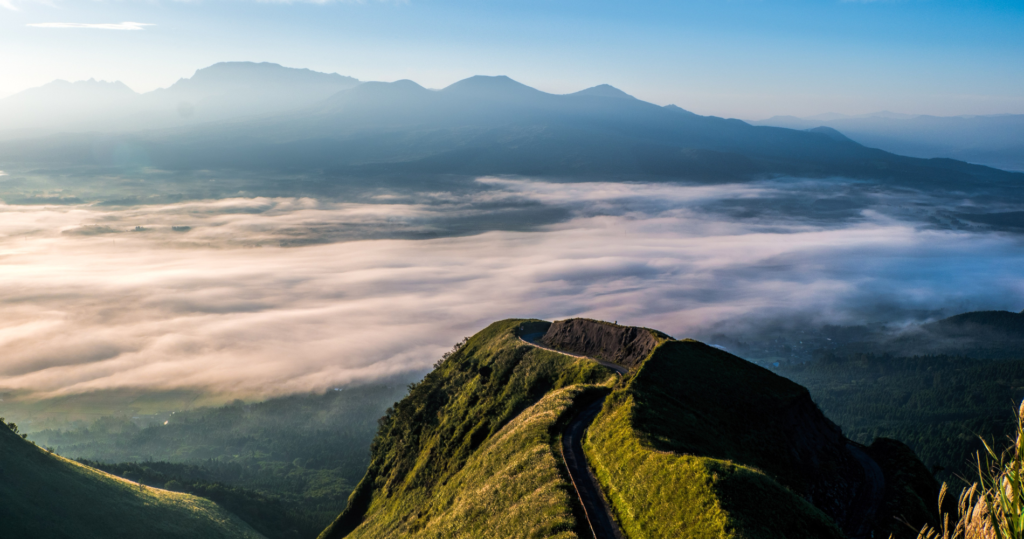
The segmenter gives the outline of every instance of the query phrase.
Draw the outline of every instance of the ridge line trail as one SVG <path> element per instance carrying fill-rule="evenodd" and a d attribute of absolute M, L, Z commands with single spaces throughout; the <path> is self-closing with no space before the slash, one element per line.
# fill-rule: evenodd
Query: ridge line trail
<path fill-rule="evenodd" d="M 522 342 L 528 345 L 544 350 L 580 359 L 586 359 L 595 362 L 602 366 L 614 371 L 620 375 L 624 375 L 628 372 L 628 368 L 616 364 L 603 361 L 587 356 L 573 354 L 559 350 L 544 346 L 535 342 L 533 342 L 521 336 L 517 338 Z M 530 335 L 525 336 L 530 338 Z"/>
<path fill-rule="evenodd" d="M 563 430 L 560 452 L 588 524 L 589 528 L 595 539 L 623 539 L 624 536 L 615 521 L 602 491 L 588 464 L 581 444 L 585 432 L 600 411 L 606 395 L 588 405 L 573 416 Z M 622 375 L 628 370 L 621 366 L 601 361 L 585 356 L 571 354 L 539 345 L 519 337 L 520 341 L 534 347 L 576 358 L 591 360 Z"/>

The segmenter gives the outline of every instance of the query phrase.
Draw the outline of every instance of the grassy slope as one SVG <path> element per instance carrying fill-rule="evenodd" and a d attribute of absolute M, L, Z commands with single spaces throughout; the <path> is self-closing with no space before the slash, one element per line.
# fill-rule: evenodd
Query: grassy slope
<path fill-rule="evenodd" d="M 613 394 L 589 431 L 585 446 L 589 460 L 612 503 L 622 526 L 630 537 L 842 537 L 842 533 L 827 516 L 774 478 L 784 476 L 792 486 L 798 486 L 802 479 L 783 468 L 785 447 L 770 440 L 772 429 L 761 428 L 760 410 L 755 407 L 740 409 L 733 402 L 736 395 L 728 391 L 728 386 L 741 385 L 748 374 L 745 362 L 717 361 L 720 352 L 697 342 L 675 341 L 660 344 L 626 386 Z M 778 377 L 759 380 L 757 395 L 768 406 L 797 397 L 801 388 Z M 757 469 L 727 459 L 763 466 L 775 472 L 770 476 Z M 663 390 L 671 379 L 672 393 Z"/>
<path fill-rule="evenodd" d="M 209 498 L 231 511 L 268 537 L 316 537 L 336 516 L 369 464 L 369 448 L 378 428 L 377 419 L 408 391 L 406 384 L 382 386 L 362 386 L 323 394 L 293 395 L 250 404 L 238 402 L 219 407 L 195 409 L 171 414 L 168 423 L 140 429 L 129 416 L 109 417 L 65 431 L 50 430 L 29 434 L 29 439 L 68 458 L 89 460 L 88 465 L 159 488 L 174 479 L 183 485 L 183 491 Z"/>
<path fill-rule="evenodd" d="M 507 320 L 493 324 L 471 338 L 465 346 L 424 378 L 381 422 L 381 429 L 373 444 L 370 468 L 349 500 L 348 507 L 320 537 L 344 537 L 354 529 L 353 537 L 391 537 L 403 531 L 473 537 L 488 526 L 504 526 L 508 536 L 524 536 L 533 533 L 570 533 L 569 483 L 555 474 L 554 464 L 542 455 L 552 452 L 550 426 L 572 392 L 551 394 L 540 406 L 521 418 L 520 414 L 556 389 L 608 380 L 608 371 L 590 361 L 541 350 L 521 343 L 513 333 L 523 320 Z M 496 496 L 492 501 L 469 496 L 458 486 L 460 482 L 470 490 L 490 489 Z M 518 460 L 525 468 L 507 467 L 509 460 L 525 455 L 540 455 L 534 460 Z M 505 474 L 512 482 L 486 480 L 490 473 Z M 519 500 L 518 495 L 540 489 L 535 499 Z M 542 501 L 555 503 L 544 511 L 534 510 Z M 518 514 L 523 520 L 507 519 L 500 513 Z"/>
<path fill-rule="evenodd" d="M 95 539 L 137 538 L 157 539 L 168 538 L 261 538 L 259 534 L 235 516 L 208 500 L 185 494 L 144 487 L 51 454 L 23 440 L 8 429 L 0 429 L 0 537 L 22 537 Z"/>
<path fill-rule="evenodd" d="M 349 536 L 353 538 L 398 537 L 420 538 L 479 537 L 525 537 L 576 538 L 573 493 L 562 470 L 558 444 L 558 427 L 576 401 L 595 386 L 574 385 L 550 393 L 520 414 L 480 447 L 461 470 L 433 492 L 429 500 L 422 501 L 414 517 L 396 524 L 388 519 L 371 519 Z"/>

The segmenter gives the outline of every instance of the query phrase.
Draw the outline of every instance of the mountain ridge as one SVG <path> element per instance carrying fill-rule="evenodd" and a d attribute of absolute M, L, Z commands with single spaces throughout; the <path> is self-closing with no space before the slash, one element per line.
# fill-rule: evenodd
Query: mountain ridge
<path fill-rule="evenodd" d="M 1024 114 L 1007 114 L 952 116 L 914 115 L 880 112 L 871 114 L 852 116 L 830 114 L 806 118 L 791 116 L 778 116 L 749 123 L 756 125 L 804 129 L 827 127 L 838 130 L 859 143 L 904 155 L 923 158 L 951 158 L 1013 171 L 1024 171 Z"/>
<path fill-rule="evenodd" d="M 584 396 L 608 394 L 583 443 L 586 455 L 625 532 L 630 536 L 741 537 L 861 537 L 873 531 L 912 537 L 890 519 L 902 515 L 918 524 L 935 521 L 935 514 L 910 511 L 938 492 L 930 473 L 904 463 L 907 449 L 897 442 L 884 440 L 863 449 L 852 445 L 819 411 L 804 388 L 730 354 L 695 341 L 679 341 L 649 330 L 590 320 L 548 321 L 511 319 L 492 324 L 454 350 L 382 420 L 369 470 L 338 518 L 320 538 L 397 536 L 473 536 L 471 531 L 501 525 L 502 535 L 529 535 L 523 530 L 546 530 L 543 535 L 563 537 L 583 536 L 586 527 L 570 496 L 571 484 L 558 473 L 556 435 L 572 412 L 593 400 Z M 530 477 L 545 477 L 543 491 L 557 494 L 542 513 L 530 514 L 512 507 L 513 492 L 525 486 L 512 479 L 517 473 L 497 470 L 519 469 Z M 543 342 L 603 352 L 606 361 L 634 364 L 621 379 L 589 359 L 531 346 L 518 338 L 522 334 Z M 496 440 L 508 440 L 520 420 L 537 421 L 536 406 L 549 410 L 532 442 L 502 446 L 500 459 L 494 456 Z M 884 482 L 871 482 L 855 454 L 872 463 Z M 490 516 L 515 512 L 517 523 L 495 524 Z M 916 488 L 907 487 L 899 473 L 917 478 Z M 482 474 L 465 470 L 492 470 L 493 481 L 484 481 Z M 645 353 L 646 345 L 646 335 L 655 339 L 655 346 Z M 556 413 L 551 399 L 561 399 Z"/>
<path fill-rule="evenodd" d="M 841 176 L 918 188 L 1005 188 L 1019 183 L 1023 175 L 942 159 L 920 160 L 865 147 L 839 136 L 751 125 L 738 120 L 699 116 L 633 99 L 617 99 L 583 94 L 554 95 L 534 90 L 506 78 L 467 79 L 471 98 L 452 90 L 430 91 L 411 81 L 365 83 L 336 93 L 319 104 L 299 111 L 200 124 L 188 128 L 104 137 L 104 147 L 132 146 L 147 156 L 149 166 L 167 170 L 245 170 L 330 171 L 335 175 L 422 174 L 480 175 L 485 174 L 550 175 L 569 177 L 655 178 L 714 183 L 746 181 L 783 176 L 822 178 Z M 118 156 L 96 152 L 95 135 L 12 141 L 0 145 L 0 160 L 68 166 L 104 165 Z M 488 93 L 495 84 L 501 91 Z"/>

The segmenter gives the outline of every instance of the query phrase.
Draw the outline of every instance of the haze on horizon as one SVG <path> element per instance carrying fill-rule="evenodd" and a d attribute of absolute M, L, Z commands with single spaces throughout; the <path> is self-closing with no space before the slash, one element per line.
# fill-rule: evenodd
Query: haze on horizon
<path fill-rule="evenodd" d="M 205 66 L 228 60 L 266 61 L 371 80 L 411 79 L 436 89 L 473 75 L 505 75 L 547 92 L 568 93 L 605 82 L 656 105 L 676 104 L 700 114 L 756 120 L 778 115 L 809 116 L 824 113 L 862 114 L 883 111 L 944 116 L 1024 112 L 1024 45 L 1018 35 L 1024 23 L 1024 7 L 1019 2 L 885 1 L 587 2 L 486 2 L 451 1 L 179 2 L 106 2 L 1 0 L 0 42 L 5 52 L 0 59 L 0 97 L 56 80 L 119 80 L 140 93 L 167 86 Z"/>

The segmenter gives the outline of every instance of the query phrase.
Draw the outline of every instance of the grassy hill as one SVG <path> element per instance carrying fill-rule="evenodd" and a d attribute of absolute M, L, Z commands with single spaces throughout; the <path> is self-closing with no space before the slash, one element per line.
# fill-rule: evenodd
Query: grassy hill
<path fill-rule="evenodd" d="M 657 347 L 627 385 L 614 393 L 591 428 L 585 446 L 590 461 L 629 537 L 844 537 L 833 520 L 798 494 L 811 489 L 813 468 L 800 466 L 799 457 L 781 424 L 768 416 L 789 408 L 802 396 L 800 387 L 780 379 L 758 379 L 755 366 L 696 342 L 669 341 Z M 841 477 L 840 459 L 824 454 L 827 473 Z"/>
<path fill-rule="evenodd" d="M 475 531 L 497 526 L 516 538 L 534 533 L 574 536 L 575 523 L 568 479 L 562 475 L 555 460 L 558 429 L 552 428 L 581 391 L 612 377 L 606 369 L 590 361 L 535 348 L 520 341 L 515 332 L 526 320 L 507 320 L 493 324 L 471 338 L 411 389 L 409 395 L 386 413 L 371 449 L 371 462 L 367 473 L 350 498 L 346 509 L 320 537 L 378 537 L 406 535 L 476 537 Z M 489 493 L 487 497 L 469 495 L 482 490 Z M 515 481 L 501 481 L 501 477 L 515 477 Z"/>
<path fill-rule="evenodd" d="M 574 493 L 563 472 L 557 446 L 560 424 L 588 393 L 601 390 L 600 386 L 580 384 L 553 391 L 518 415 L 479 447 L 460 470 L 434 489 L 429 498 L 416 498 L 416 512 L 407 513 L 407 506 L 401 498 L 382 503 L 376 509 L 384 514 L 371 517 L 347 537 L 355 538 L 398 537 L 419 538 L 476 537 L 541 537 L 566 539 L 587 536 L 577 533 Z"/>
<path fill-rule="evenodd" d="M 187 494 L 146 487 L 99 471 L 52 454 L 24 440 L 8 428 L 0 428 L 0 537 L 100 539 L 128 538 L 255 539 L 263 537 L 237 517 L 208 500 Z"/>
<path fill-rule="evenodd" d="M 29 439 L 66 457 L 89 461 L 85 464 L 159 488 L 174 480 L 179 486 L 174 489 L 212 499 L 247 522 L 270 539 L 314 537 L 332 521 L 369 465 L 369 446 L 377 431 L 377 420 L 391 404 L 405 396 L 407 385 L 396 381 L 389 384 L 346 388 L 342 391 L 285 396 L 256 403 L 234 402 L 220 407 L 205 407 L 168 414 L 155 425 L 140 427 L 131 415 L 107 416 L 88 424 L 76 423 L 28 434 Z"/>
<path fill-rule="evenodd" d="M 730 354 L 695 341 L 665 341 L 656 348 L 627 383 L 613 393 L 589 431 L 585 447 L 590 461 L 629 537 L 842 537 L 855 531 L 860 511 L 857 500 L 866 476 L 850 452 L 840 430 L 817 409 L 805 388 Z M 924 502 L 933 505 L 938 492 L 928 472 L 900 442 L 884 441 L 885 448 L 863 448 L 868 454 L 892 457 L 879 464 L 891 488 L 872 531 L 885 538 L 891 532 L 901 533 L 894 517 L 908 518 L 920 525 L 934 517 L 919 510 Z"/>
<path fill-rule="evenodd" d="M 603 410 L 589 429 L 585 445 L 586 455 L 627 537 L 846 537 L 853 531 L 889 535 L 900 516 L 917 525 L 932 521 L 937 489 L 933 478 L 907 447 L 888 439 L 854 450 L 836 425 L 823 416 L 803 387 L 732 355 L 694 341 L 676 341 L 658 332 L 584 320 L 558 322 L 507 320 L 490 325 L 454 351 L 381 420 L 368 471 L 338 518 L 320 537 L 583 537 L 587 530 L 558 451 L 561 429 L 582 405 L 608 393 Z M 595 362 L 528 346 L 518 334 L 575 354 L 590 346 L 606 359 L 633 366 L 621 380 Z M 857 454 L 873 464 L 876 480 Z"/>

